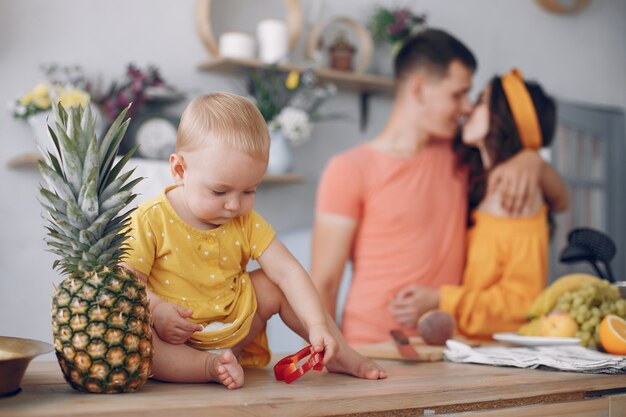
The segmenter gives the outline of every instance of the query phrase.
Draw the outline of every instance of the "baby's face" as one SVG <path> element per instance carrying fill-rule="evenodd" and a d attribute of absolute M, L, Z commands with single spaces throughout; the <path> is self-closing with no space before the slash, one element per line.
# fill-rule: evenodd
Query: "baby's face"
<path fill-rule="evenodd" d="M 247 153 L 232 148 L 225 145 L 215 145 L 189 152 L 183 154 L 186 165 L 183 181 L 184 199 L 191 213 L 200 221 L 208 225 L 218 226 L 227 222 L 233 218 L 248 214 L 254 206 L 256 189 L 260 183 L 267 167 L 267 163 L 253 157 Z"/>

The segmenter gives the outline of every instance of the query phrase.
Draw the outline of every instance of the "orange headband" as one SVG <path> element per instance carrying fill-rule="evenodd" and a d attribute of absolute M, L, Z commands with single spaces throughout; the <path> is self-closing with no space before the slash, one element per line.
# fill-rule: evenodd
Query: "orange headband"
<path fill-rule="evenodd" d="M 523 76 L 520 70 L 515 68 L 501 78 L 501 82 L 518 131 L 524 148 L 533 149 L 539 149 L 542 145 L 542 136 L 537 114 L 528 90 L 524 82 Z"/>

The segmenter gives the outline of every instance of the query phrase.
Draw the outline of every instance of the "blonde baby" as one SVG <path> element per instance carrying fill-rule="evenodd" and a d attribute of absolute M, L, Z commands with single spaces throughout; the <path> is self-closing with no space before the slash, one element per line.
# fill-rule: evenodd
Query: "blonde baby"
<path fill-rule="evenodd" d="M 289 327 L 309 342 L 316 352 L 324 352 L 324 363 L 329 371 L 345 373 L 363 378 L 378 379 L 386 376 L 382 368 L 357 353 L 347 345 L 335 324 L 325 312 L 317 293 L 306 271 L 276 237 L 273 228 L 254 210 L 255 194 L 267 167 L 270 142 L 267 127 L 258 109 L 244 98 L 229 93 L 216 93 L 193 100 L 183 114 L 178 131 L 176 150 L 169 160 L 174 185 L 168 187 L 158 196 L 142 204 L 133 212 L 129 242 L 130 250 L 124 264 L 147 283 L 154 328 L 153 339 L 155 350 L 153 378 L 174 382 L 219 382 L 231 390 L 244 385 L 244 366 L 261 367 L 269 364 L 270 354 L 265 329 L 267 320 L 277 312 Z M 246 267 L 249 260 L 256 260 L 261 269 L 249 272 Z"/>

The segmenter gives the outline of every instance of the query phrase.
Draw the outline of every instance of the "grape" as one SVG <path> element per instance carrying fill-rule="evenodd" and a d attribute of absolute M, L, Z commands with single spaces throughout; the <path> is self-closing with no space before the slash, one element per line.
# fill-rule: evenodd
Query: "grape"
<path fill-rule="evenodd" d="M 579 326 L 579 330 L 576 336 L 580 338 L 582 346 L 593 347 L 599 346 L 599 338 L 598 331 L 599 325 L 604 317 L 610 314 L 615 314 L 626 319 L 626 299 L 621 299 L 618 288 L 606 281 L 600 281 L 600 282 L 587 284 L 575 291 L 565 293 L 558 299 L 554 310 L 556 310 L 568 313 L 576 321 Z"/>

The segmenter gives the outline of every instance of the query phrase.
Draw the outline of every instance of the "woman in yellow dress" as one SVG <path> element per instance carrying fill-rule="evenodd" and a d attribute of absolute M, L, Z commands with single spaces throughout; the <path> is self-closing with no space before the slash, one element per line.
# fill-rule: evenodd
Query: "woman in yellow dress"
<path fill-rule="evenodd" d="M 565 210 L 567 206 L 567 196 L 558 189 L 537 189 L 524 207 L 517 207 L 513 212 L 504 209 L 507 196 L 502 193 L 499 184 L 488 184 L 489 175 L 503 162 L 519 152 L 536 151 L 551 143 L 556 124 L 556 105 L 537 83 L 525 81 L 517 69 L 500 77 L 495 76 L 483 91 L 475 108 L 455 142 L 455 148 L 464 169 L 469 169 L 469 215 L 470 223 L 466 264 L 461 285 L 443 285 L 437 290 L 422 288 L 412 289 L 424 293 L 422 311 L 438 308 L 449 313 L 456 319 L 458 332 L 469 337 L 490 337 L 493 333 L 517 330 L 524 322 L 525 313 L 532 302 L 546 285 L 548 269 L 549 237 L 549 212 Z"/>

